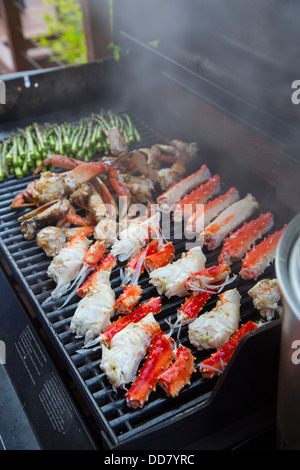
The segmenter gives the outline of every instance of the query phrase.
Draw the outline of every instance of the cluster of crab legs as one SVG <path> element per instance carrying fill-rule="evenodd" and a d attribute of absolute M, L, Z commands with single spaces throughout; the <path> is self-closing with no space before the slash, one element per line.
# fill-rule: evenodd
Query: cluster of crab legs
<path fill-rule="evenodd" d="M 198 171 L 184 178 L 186 163 L 195 157 L 197 149 L 195 144 L 172 141 L 167 144 L 132 151 L 122 148 L 116 155 L 88 163 L 54 154 L 35 169 L 34 176 L 41 174 L 14 198 L 10 208 L 17 209 L 38 206 L 18 218 L 25 239 L 34 239 L 37 226 L 56 220 L 56 225 L 43 227 L 36 236 L 36 242 L 52 259 L 47 273 L 58 284 L 47 301 L 54 300 L 71 291 L 64 305 L 75 292 L 81 299 L 71 320 L 70 331 L 84 339 L 86 347 L 96 339 L 100 340 L 102 351 L 101 367 L 114 388 L 129 388 L 126 393 L 127 404 L 134 408 L 143 406 L 158 384 L 169 396 L 175 397 L 190 382 L 192 373 L 196 372 L 195 359 L 190 349 L 179 344 L 162 330 L 155 317 L 161 310 L 162 295 L 169 298 L 174 295 L 185 299 L 178 310 L 176 323 L 171 330 L 188 324 L 190 342 L 198 349 L 216 349 L 216 353 L 200 364 L 199 369 L 206 379 L 222 372 L 242 337 L 258 326 L 250 321 L 239 328 L 240 297 L 236 288 L 220 293 L 235 277 L 230 278 L 232 262 L 243 260 L 239 275 L 244 279 L 257 279 L 274 258 L 278 241 L 285 227 L 256 244 L 273 226 L 273 215 L 269 212 L 246 222 L 260 205 L 251 194 L 241 199 L 235 187 L 215 198 L 221 190 L 219 175 L 212 175 L 205 164 Z M 187 232 L 196 234 L 201 243 L 175 260 L 175 246 L 161 235 L 159 215 L 171 209 L 175 222 L 184 221 Z M 144 215 L 130 218 L 124 227 L 116 197 L 135 203 L 149 203 L 158 187 L 160 192 L 155 201 L 155 214 L 147 211 Z M 110 275 L 118 260 L 127 260 L 122 279 L 122 292 L 117 300 L 110 284 Z M 142 292 L 138 279 L 145 270 L 148 274 L 150 283 L 156 287 L 159 295 L 141 304 Z M 223 244 L 216 266 L 206 267 L 203 246 L 211 251 Z M 219 300 L 211 313 L 199 314 L 208 300 L 217 293 Z M 61 173 L 41 171 L 51 164 L 69 170 Z M 170 164 L 161 169 L 161 161 Z M 117 312 L 120 318 L 112 320 Z M 93 244 L 88 237 L 95 237 Z M 143 359 L 144 365 L 138 370 Z"/>

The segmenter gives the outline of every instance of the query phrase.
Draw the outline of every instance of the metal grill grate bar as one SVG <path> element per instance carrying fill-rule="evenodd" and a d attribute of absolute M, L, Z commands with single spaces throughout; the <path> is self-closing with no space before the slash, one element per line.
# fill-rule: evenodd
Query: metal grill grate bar
<path fill-rule="evenodd" d="M 136 432 L 140 432 L 152 426 L 153 422 L 159 422 L 190 407 L 195 403 L 201 403 L 206 400 L 213 389 L 216 381 L 208 381 L 202 380 L 199 374 L 193 374 L 191 385 L 182 391 L 179 397 L 173 400 L 167 399 L 160 389 L 151 395 L 146 407 L 140 410 L 133 410 L 127 407 L 124 397 L 124 392 L 120 391 L 114 392 L 105 375 L 100 369 L 101 353 L 100 349 L 81 349 L 83 345 L 83 340 L 75 338 L 69 331 L 71 319 L 77 305 L 78 297 L 74 297 L 67 306 L 60 308 L 65 298 L 42 305 L 54 287 L 54 283 L 47 275 L 47 269 L 50 261 L 34 241 L 25 241 L 21 232 L 18 217 L 29 209 L 18 212 L 12 211 L 9 207 L 13 197 L 27 185 L 31 178 L 18 181 L 10 177 L 6 181 L 0 184 L 0 235 L 5 245 L 15 262 L 20 274 L 28 284 L 37 302 L 41 306 L 40 314 L 50 323 L 62 346 L 67 358 L 71 360 L 79 384 L 87 387 L 90 394 L 90 399 L 99 410 L 109 425 L 117 440 L 124 440 Z M 163 299 L 163 306 L 162 311 L 157 318 L 163 330 L 168 331 L 168 321 L 175 322 L 177 309 L 182 302 L 182 298 Z M 230 287 L 238 287 L 242 297 L 241 317 L 243 321 L 256 318 L 251 302 L 245 297 L 251 282 L 242 283 L 238 278 Z M 143 301 L 158 295 L 155 288 L 148 284 L 148 278 L 145 273 L 141 278 L 140 282 L 143 289 Z M 185 240 L 177 239 L 177 229 L 170 226 L 170 235 L 176 249 L 176 260 L 185 248 Z M 111 277 L 111 283 L 116 293 L 116 297 L 121 291 L 120 269 L 121 265 L 113 270 Z M 149 146 L 156 141 L 155 137 L 139 122 L 144 147 Z M 207 267 L 216 264 L 219 250 L 212 253 L 205 251 L 207 258 Z M 187 327 L 182 327 L 179 340 L 185 345 L 190 346 L 187 333 Z M 208 353 L 192 350 L 197 364 L 209 354 Z M 206 303 L 207 311 L 215 305 L 216 299 L 211 299 Z M 272 266 L 265 274 L 270 277 L 274 272 Z M 234 271 L 237 266 L 232 266 Z"/>

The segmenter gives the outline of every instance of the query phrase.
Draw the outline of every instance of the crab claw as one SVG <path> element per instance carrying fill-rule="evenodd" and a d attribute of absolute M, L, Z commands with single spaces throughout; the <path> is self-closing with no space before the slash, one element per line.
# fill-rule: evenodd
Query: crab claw
<path fill-rule="evenodd" d="M 70 209 L 70 205 L 68 199 L 64 199 L 60 200 L 55 200 L 51 202 L 47 203 L 20 217 L 18 219 L 21 223 L 20 229 L 24 236 L 24 238 L 29 240 L 34 237 L 35 230 L 38 224 L 44 222 L 57 219 L 64 218 Z"/>
<path fill-rule="evenodd" d="M 48 157 L 41 162 L 35 169 L 33 173 L 33 177 L 34 176 L 48 166 L 54 166 L 65 169 L 74 169 L 75 167 L 85 163 L 81 161 L 71 157 L 67 157 L 62 155 L 56 154 L 55 154 Z"/>
<path fill-rule="evenodd" d="M 14 197 L 12 202 L 10 206 L 11 209 L 17 209 L 25 207 L 36 206 L 36 202 L 33 197 L 32 195 L 32 191 L 34 183 L 33 181 L 28 184 L 27 188 L 19 193 Z"/>
<path fill-rule="evenodd" d="M 190 384 L 190 378 L 192 373 L 196 371 L 194 364 L 195 357 L 192 354 L 190 348 L 179 345 L 176 352 L 175 360 L 163 373 L 159 375 L 158 381 L 158 385 L 166 392 L 167 396 L 176 397 L 181 389 L 186 385 Z"/>
<path fill-rule="evenodd" d="M 119 206 L 120 218 L 125 217 L 127 210 L 128 205 L 131 197 L 131 193 L 128 187 L 119 173 L 116 169 L 108 165 L 106 168 L 109 178 L 110 183 L 112 187 L 115 191 L 119 197 Z"/>
<path fill-rule="evenodd" d="M 153 342 L 149 353 L 143 366 L 131 387 L 126 394 L 126 399 L 127 405 L 133 408 L 141 408 L 148 399 L 151 392 L 156 389 L 159 375 L 171 364 L 173 355 L 172 347 L 173 339 L 168 337 L 162 332 L 159 332 L 156 336 Z"/>
<path fill-rule="evenodd" d="M 106 165 L 101 162 L 93 162 L 82 163 L 71 170 L 71 171 L 64 173 L 68 186 L 70 189 L 78 187 L 79 185 L 88 181 L 101 173 L 106 170 Z"/>
<path fill-rule="evenodd" d="M 91 220 L 84 217 L 82 217 L 76 213 L 75 207 L 70 204 L 70 206 L 69 210 L 66 215 L 66 222 L 68 222 L 74 225 L 80 226 L 82 227 L 89 226 L 93 226 L 95 225 L 94 221 Z"/>

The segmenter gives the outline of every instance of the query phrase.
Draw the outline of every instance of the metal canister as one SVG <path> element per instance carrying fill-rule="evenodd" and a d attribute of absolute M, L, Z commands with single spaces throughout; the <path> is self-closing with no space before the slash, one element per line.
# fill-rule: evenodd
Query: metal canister
<path fill-rule="evenodd" d="M 300 213 L 291 220 L 282 235 L 277 249 L 275 265 L 276 274 L 283 297 L 283 309 L 281 333 L 280 355 L 278 385 L 277 406 L 277 419 L 278 445 L 280 449 L 295 450 L 300 450 Z"/>

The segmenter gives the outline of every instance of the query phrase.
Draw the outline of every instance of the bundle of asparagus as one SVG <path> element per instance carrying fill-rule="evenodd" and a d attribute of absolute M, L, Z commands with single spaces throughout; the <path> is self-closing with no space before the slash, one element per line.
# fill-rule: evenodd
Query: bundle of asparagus
<path fill-rule="evenodd" d="M 133 123 L 132 119 L 127 113 L 119 114 L 115 114 L 110 111 L 106 113 L 102 111 L 98 114 L 93 114 L 89 117 L 83 118 L 76 124 L 65 123 L 57 124 L 51 124 L 47 123 L 42 125 L 35 122 L 24 129 L 17 129 L 17 132 L 6 138 L 0 141 L 0 182 L 10 174 L 14 174 L 17 178 L 21 178 L 26 174 L 33 171 L 42 161 L 46 157 L 54 153 L 76 158 L 87 162 L 97 155 L 109 155 L 109 149 L 107 131 L 113 127 L 118 127 L 122 132 L 127 145 L 141 140 L 138 130 Z"/>

